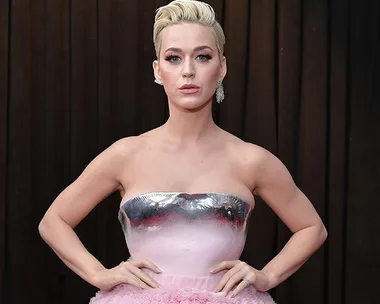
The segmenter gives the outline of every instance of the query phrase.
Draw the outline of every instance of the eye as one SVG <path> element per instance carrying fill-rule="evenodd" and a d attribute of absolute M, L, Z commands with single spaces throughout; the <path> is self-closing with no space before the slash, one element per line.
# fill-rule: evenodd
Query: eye
<path fill-rule="evenodd" d="M 170 55 L 166 57 L 165 60 L 170 62 L 171 63 L 179 63 L 181 59 L 179 56 L 174 55 Z"/>
<path fill-rule="evenodd" d="M 211 59 L 213 58 L 209 55 L 207 54 L 202 54 L 197 57 L 197 58 L 199 61 L 206 62 L 210 60 Z"/>

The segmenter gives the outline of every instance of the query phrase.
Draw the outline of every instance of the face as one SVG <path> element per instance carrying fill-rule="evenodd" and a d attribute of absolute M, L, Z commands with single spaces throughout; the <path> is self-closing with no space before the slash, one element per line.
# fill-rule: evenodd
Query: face
<path fill-rule="evenodd" d="M 167 26 L 161 33 L 161 48 L 159 58 L 153 64 L 156 79 L 160 79 L 164 86 L 170 104 L 186 110 L 195 110 L 203 108 L 211 102 L 217 86 L 218 81 L 223 79 L 226 73 L 226 59 L 219 56 L 215 37 L 212 28 L 197 24 L 186 23 Z"/>

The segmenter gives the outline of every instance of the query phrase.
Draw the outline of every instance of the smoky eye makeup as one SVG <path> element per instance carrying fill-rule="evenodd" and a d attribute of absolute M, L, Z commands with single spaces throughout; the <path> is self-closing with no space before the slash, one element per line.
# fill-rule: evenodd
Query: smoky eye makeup
<path fill-rule="evenodd" d="M 169 55 L 165 55 L 165 60 L 170 62 L 172 63 L 176 63 L 180 61 L 181 59 L 178 55 L 170 54 Z"/>
<path fill-rule="evenodd" d="M 172 63 L 177 63 L 181 61 L 181 57 L 177 55 L 171 54 L 165 56 L 165 60 Z M 206 54 L 200 54 L 196 55 L 195 59 L 202 62 L 206 62 L 212 59 L 213 57 L 209 54 L 208 54 L 204 53 Z"/>
<path fill-rule="evenodd" d="M 212 59 L 212 56 L 208 54 L 199 54 L 197 57 L 197 59 L 203 62 L 204 62 L 208 61 Z"/>

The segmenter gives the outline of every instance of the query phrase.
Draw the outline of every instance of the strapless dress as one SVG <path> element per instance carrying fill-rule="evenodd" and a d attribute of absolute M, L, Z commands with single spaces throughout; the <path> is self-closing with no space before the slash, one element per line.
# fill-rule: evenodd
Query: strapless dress
<path fill-rule="evenodd" d="M 259 292 L 251 285 L 246 288 L 234 298 L 224 292 L 213 292 L 226 271 L 215 274 L 210 273 L 211 267 L 224 260 L 235 260 L 239 259 L 245 244 L 249 219 L 252 209 L 248 203 L 236 196 L 225 193 L 213 193 L 191 194 L 176 192 L 153 192 L 133 197 L 121 205 L 119 212 L 119 218 L 130 254 L 130 260 L 149 259 L 161 269 L 163 273 L 157 274 L 147 269 L 142 269 L 162 286 L 158 288 L 140 289 L 128 284 L 121 284 L 108 291 L 100 291 L 90 300 L 90 304 L 104 304 L 171 303 L 182 303 L 271 304 L 275 303 L 267 292 Z"/>

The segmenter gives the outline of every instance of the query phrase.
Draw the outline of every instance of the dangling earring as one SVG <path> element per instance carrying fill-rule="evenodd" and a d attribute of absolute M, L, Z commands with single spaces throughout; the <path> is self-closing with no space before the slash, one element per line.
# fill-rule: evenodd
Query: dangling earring
<path fill-rule="evenodd" d="M 157 83 L 157 84 L 162 86 L 163 84 L 161 80 L 159 79 L 155 79 L 154 82 Z"/>
<path fill-rule="evenodd" d="M 216 94 L 216 100 L 219 104 L 223 101 L 225 97 L 224 92 L 222 81 L 223 80 L 219 80 L 217 85 Z"/>

